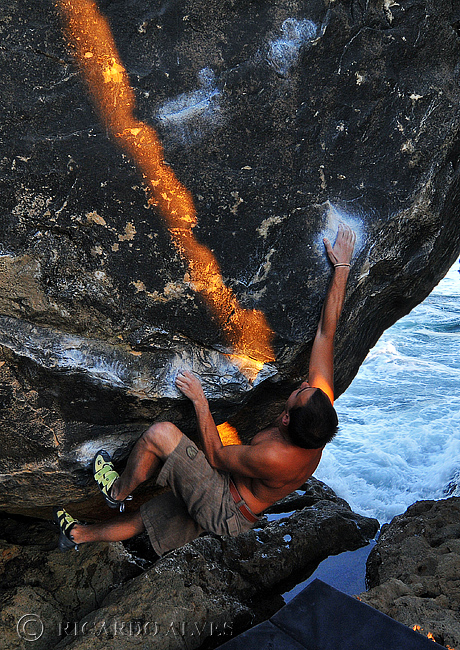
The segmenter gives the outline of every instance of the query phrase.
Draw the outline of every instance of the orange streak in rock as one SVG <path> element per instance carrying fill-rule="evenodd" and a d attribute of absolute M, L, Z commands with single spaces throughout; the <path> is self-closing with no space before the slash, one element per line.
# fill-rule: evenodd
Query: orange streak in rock
<path fill-rule="evenodd" d="M 183 257 L 188 260 L 192 287 L 202 295 L 212 312 L 218 319 L 227 341 L 247 362 L 243 364 L 252 380 L 264 363 L 275 359 L 271 344 L 273 333 L 261 311 L 242 309 L 232 290 L 224 285 L 218 263 L 210 250 L 195 239 L 191 231 L 197 221 L 195 206 L 190 192 L 182 185 L 164 159 L 162 146 L 155 130 L 134 116 L 135 96 L 126 71 L 122 64 L 108 23 L 92 0 L 56 0 L 65 17 L 67 31 L 96 107 L 105 126 L 121 147 L 132 159 L 143 175 L 150 194 L 149 203 L 155 205 L 168 226 L 173 242 Z M 255 361 L 250 370 L 247 358 Z"/>
<path fill-rule="evenodd" d="M 224 446 L 233 445 L 237 445 L 242 444 L 237 431 L 234 427 L 227 422 L 225 422 L 217 426 L 217 428 L 221 441 Z"/>

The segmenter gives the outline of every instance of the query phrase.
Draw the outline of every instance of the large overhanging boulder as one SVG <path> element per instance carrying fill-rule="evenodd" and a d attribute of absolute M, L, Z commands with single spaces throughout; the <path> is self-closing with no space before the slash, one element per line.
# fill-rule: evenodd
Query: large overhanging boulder
<path fill-rule="evenodd" d="M 163 205 L 154 206 L 145 169 L 114 133 L 110 117 L 102 118 L 100 102 L 85 80 L 85 56 L 77 63 L 78 45 L 64 29 L 67 18 L 51 0 L 4 1 L 0 9 L 3 116 L 1 123 L 1 236 L 0 313 L 2 437 L 0 508 L 24 512 L 57 502 L 88 499 L 94 492 L 86 469 L 99 443 L 124 454 L 149 421 L 171 418 L 188 433 L 193 430 L 193 409 L 174 387 L 174 377 L 181 366 L 199 373 L 219 422 L 231 418 L 245 437 L 270 419 L 295 381 L 306 373 L 310 348 L 331 272 L 321 239 L 334 236 L 340 219 L 358 231 L 357 248 L 336 346 L 336 394 L 343 392 L 382 332 L 427 296 L 459 254 L 458 192 L 460 12 L 449 2 L 371 0 L 281 0 L 277 3 L 137 0 L 99 1 L 101 16 L 107 18 L 119 56 L 109 81 L 119 75 L 135 89 L 134 115 L 139 124 L 155 129 L 163 143 L 165 158 L 196 207 L 195 226 L 186 235 L 217 269 L 210 282 L 199 282 L 193 273 L 198 263 L 165 216 Z M 225 290 L 231 297 L 219 312 Z"/>

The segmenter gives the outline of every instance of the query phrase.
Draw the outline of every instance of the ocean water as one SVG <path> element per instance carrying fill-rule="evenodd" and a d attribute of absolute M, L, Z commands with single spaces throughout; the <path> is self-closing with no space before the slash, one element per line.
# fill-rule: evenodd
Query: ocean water
<path fill-rule="evenodd" d="M 442 498 L 453 495 L 460 496 L 460 287 L 459 259 L 423 303 L 385 332 L 375 347 L 371 350 L 350 387 L 336 402 L 340 423 L 340 431 L 336 439 L 327 446 L 315 476 L 329 485 L 358 513 L 377 518 L 381 524 L 389 521 L 417 500 Z"/>

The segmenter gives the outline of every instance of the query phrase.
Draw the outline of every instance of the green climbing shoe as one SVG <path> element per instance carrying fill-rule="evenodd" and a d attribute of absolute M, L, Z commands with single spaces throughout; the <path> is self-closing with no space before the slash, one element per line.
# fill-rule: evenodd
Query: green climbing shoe
<path fill-rule="evenodd" d="M 53 518 L 55 523 L 59 526 L 60 532 L 58 544 L 60 551 L 66 551 L 73 549 L 78 550 L 78 546 L 70 537 L 71 530 L 75 524 L 80 523 L 62 508 L 55 507 L 53 510 Z"/>
<path fill-rule="evenodd" d="M 102 449 L 97 452 L 93 460 L 93 476 L 109 507 L 114 508 L 119 508 L 120 512 L 123 512 L 125 508 L 125 501 L 132 499 L 131 495 L 122 501 L 113 499 L 111 495 L 111 489 L 114 483 L 119 477 L 119 475 L 114 468 L 114 466 L 110 455 L 107 451 Z"/>

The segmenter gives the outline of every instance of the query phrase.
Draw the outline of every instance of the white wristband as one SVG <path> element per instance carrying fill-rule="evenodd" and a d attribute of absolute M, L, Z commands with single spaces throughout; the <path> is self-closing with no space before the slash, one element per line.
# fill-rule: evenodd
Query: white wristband
<path fill-rule="evenodd" d="M 342 267 L 351 267 L 351 264 L 347 263 L 338 263 L 333 265 L 335 267 L 333 268 Z"/>

